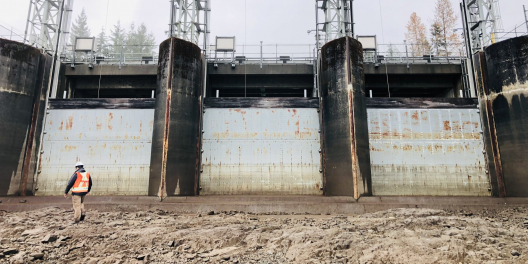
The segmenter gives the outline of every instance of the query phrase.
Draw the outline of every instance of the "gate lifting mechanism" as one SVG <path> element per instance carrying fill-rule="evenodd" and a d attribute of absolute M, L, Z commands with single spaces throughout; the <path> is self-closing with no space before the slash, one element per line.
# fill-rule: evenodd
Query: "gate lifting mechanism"
<path fill-rule="evenodd" d="M 205 32 L 203 42 L 203 51 L 205 52 L 209 46 L 210 22 L 211 0 L 170 0 L 171 7 L 171 11 L 168 35 L 170 37 L 176 37 L 193 43 L 199 46 L 200 34 Z"/>
<path fill-rule="evenodd" d="M 322 46 L 320 41 L 323 40 L 323 44 L 333 40 L 347 36 L 354 37 L 353 6 L 353 0 L 316 0 L 316 41 L 318 50 Z M 324 22 L 319 22 L 319 13 L 321 9 L 324 13 Z M 321 32 L 325 34 L 321 37 Z"/>
<path fill-rule="evenodd" d="M 468 47 L 471 47 L 471 54 L 483 50 L 483 48 L 496 42 L 496 33 L 504 31 L 502 25 L 499 4 L 499 0 L 464 0 L 461 4 L 464 26 L 468 36 Z"/>
<path fill-rule="evenodd" d="M 54 54 L 56 48 L 58 47 L 58 52 L 63 53 L 67 38 L 69 34 L 71 22 L 72 8 L 74 0 L 31 0 L 29 6 L 27 22 L 25 30 L 24 43 L 28 44 L 37 48 L 40 48 L 51 54 Z M 59 29 L 59 25 L 61 25 L 61 14 L 64 10 L 61 29 Z"/>

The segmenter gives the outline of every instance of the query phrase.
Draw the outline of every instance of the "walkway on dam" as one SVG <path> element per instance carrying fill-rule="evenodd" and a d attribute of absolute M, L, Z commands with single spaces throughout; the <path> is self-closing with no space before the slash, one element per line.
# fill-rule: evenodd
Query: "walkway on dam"
<path fill-rule="evenodd" d="M 463 197 L 362 197 L 357 201 L 350 197 L 297 196 L 207 196 L 185 197 L 168 197 L 161 203 L 157 197 L 141 196 L 87 196 L 85 204 L 88 210 L 109 211 L 135 211 L 160 209 L 177 213 L 186 214 L 217 212 L 228 212 L 233 211 L 258 214 L 304 214 L 308 215 L 325 214 L 359 214 L 375 212 L 398 208 L 423 208 L 447 210 L 461 210 L 502 209 L 520 207 L 528 207 L 528 198 Z M 57 207 L 65 209 L 71 209 L 71 198 L 57 197 L 0 197 L 0 211 L 24 211 L 35 210 L 50 207 Z"/>

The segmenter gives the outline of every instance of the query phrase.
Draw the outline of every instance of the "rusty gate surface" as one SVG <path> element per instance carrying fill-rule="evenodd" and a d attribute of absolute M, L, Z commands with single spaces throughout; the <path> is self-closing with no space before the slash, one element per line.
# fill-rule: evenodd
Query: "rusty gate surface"
<path fill-rule="evenodd" d="M 486 168 L 483 140 L 481 132 L 480 117 L 477 109 L 368 109 L 369 131 L 373 195 L 411 195 L 415 196 L 424 195 L 451 196 L 490 196 L 490 183 Z"/>
<path fill-rule="evenodd" d="M 154 109 L 68 109 L 66 110 L 50 110 L 46 121 L 44 139 L 41 160 L 41 172 L 37 179 L 38 190 L 35 195 L 59 195 L 63 194 L 67 182 L 75 170 L 74 166 L 77 161 L 82 161 L 85 165 L 86 170 L 91 173 L 93 181 L 92 194 L 97 195 L 147 195 L 148 191 L 150 162 L 154 113 Z"/>
<path fill-rule="evenodd" d="M 200 178 L 201 195 L 236 194 L 247 194 L 322 195 L 322 181 L 320 149 L 319 118 L 317 109 L 297 108 L 277 108 L 273 109 L 245 108 L 238 109 L 230 108 L 208 108 L 204 115 L 204 126 L 202 162 L 202 172 Z"/>

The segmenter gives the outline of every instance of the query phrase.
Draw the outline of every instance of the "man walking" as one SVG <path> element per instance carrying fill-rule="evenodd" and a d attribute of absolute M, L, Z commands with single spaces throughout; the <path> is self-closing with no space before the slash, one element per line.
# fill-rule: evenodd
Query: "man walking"
<path fill-rule="evenodd" d="M 86 195 L 90 192 L 92 185 L 92 181 L 90 175 L 84 168 L 84 164 L 81 162 L 77 162 L 75 166 L 76 170 L 70 179 L 66 188 L 65 192 L 64 197 L 67 197 L 71 188 L 72 193 L 72 197 L 74 212 L 74 224 L 84 220 L 85 216 L 84 200 Z"/>

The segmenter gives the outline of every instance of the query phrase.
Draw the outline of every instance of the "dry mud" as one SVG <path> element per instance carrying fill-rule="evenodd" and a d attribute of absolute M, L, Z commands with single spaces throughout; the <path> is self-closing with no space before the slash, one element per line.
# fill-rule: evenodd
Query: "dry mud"
<path fill-rule="evenodd" d="M 425 209 L 398 209 L 369 214 L 351 216 L 315 215 L 257 215 L 239 212 L 216 212 L 211 215 L 181 215 L 159 210 L 144 212 L 105 212 L 89 211 L 86 220 L 80 224 L 71 225 L 73 212 L 55 208 L 16 213 L 0 212 L 0 263 L 237 263 L 528 263 L 528 211 L 525 207 L 500 210 L 462 211 L 451 212 Z"/>

